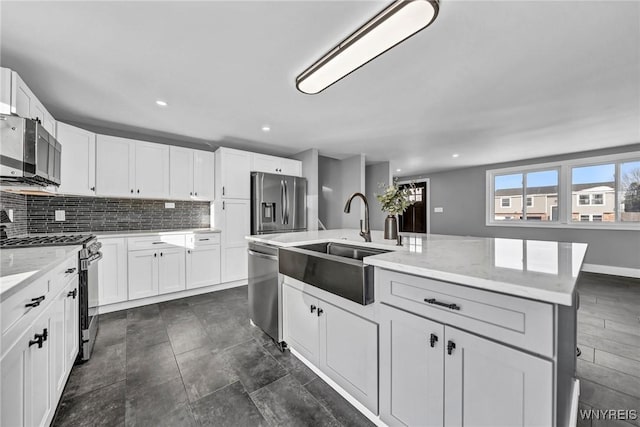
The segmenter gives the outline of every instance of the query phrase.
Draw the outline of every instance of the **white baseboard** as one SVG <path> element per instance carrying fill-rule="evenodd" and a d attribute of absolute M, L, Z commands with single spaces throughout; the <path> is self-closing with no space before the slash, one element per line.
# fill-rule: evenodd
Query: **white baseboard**
<path fill-rule="evenodd" d="M 388 427 L 382 420 L 354 398 L 345 390 L 325 374 L 309 361 L 292 348 L 289 347 L 290 352 L 301 361 L 330 386 L 339 394 L 378 427 Z"/>
<path fill-rule="evenodd" d="M 635 268 L 621 267 L 584 263 L 582 269 L 583 271 L 595 273 L 612 275 L 635 278 L 640 278 L 640 268 Z"/>
<path fill-rule="evenodd" d="M 103 314 L 156 303 L 212 292 L 247 285 L 249 281 L 245 280 L 239 280 L 194 289 L 190 289 L 182 291 L 166 294 L 145 298 L 120 302 L 98 307 L 98 314 Z"/>

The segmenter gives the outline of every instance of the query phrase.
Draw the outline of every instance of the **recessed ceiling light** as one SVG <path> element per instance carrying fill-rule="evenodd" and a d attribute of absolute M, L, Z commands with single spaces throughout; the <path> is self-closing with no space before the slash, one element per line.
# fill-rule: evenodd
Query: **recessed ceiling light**
<path fill-rule="evenodd" d="M 401 172 L 401 169 L 396 169 L 396 172 Z"/>
<path fill-rule="evenodd" d="M 430 25 L 438 15 L 439 7 L 439 0 L 417 0 L 409 1 L 397 0 L 354 32 L 308 68 L 296 78 L 296 86 L 299 91 L 308 94 L 317 94 L 326 88 L 403 41 Z"/>
<path fill-rule="evenodd" d="M 265 126 L 261 126 L 263 127 L 261 128 L 263 132 L 269 132 L 271 130 L 270 126 L 266 125 L 263 125 Z"/>
<path fill-rule="evenodd" d="M 161 100 L 157 100 L 156 103 L 158 106 L 165 107 L 168 105 L 167 102 Z"/>
<path fill-rule="evenodd" d="M 453 158 L 458 158 L 459 156 L 459 154 L 457 153 L 455 153 L 453 154 L 452 155 Z"/>

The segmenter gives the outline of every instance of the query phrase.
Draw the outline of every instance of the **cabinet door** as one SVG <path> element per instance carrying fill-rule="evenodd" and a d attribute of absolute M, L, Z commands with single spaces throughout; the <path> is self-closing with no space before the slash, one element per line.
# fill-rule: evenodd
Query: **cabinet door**
<path fill-rule="evenodd" d="M 64 194 L 83 195 L 95 196 L 95 187 L 96 135 L 91 132 L 59 122 L 57 125 L 57 139 L 61 143 L 63 152 L 61 167 L 61 184 L 59 188 L 59 192 Z"/>
<path fill-rule="evenodd" d="M 378 329 L 376 324 L 325 302 L 320 302 L 319 309 L 320 332 L 319 357 L 319 368 L 340 385 L 374 414 L 378 414 Z"/>
<path fill-rule="evenodd" d="M 253 153 L 251 156 L 252 158 L 252 164 L 251 169 L 252 171 L 270 173 L 275 174 L 279 174 L 281 169 L 281 159 L 278 157 Z"/>
<path fill-rule="evenodd" d="M 380 411 L 381 419 L 390 426 L 443 426 L 443 418 L 444 353 L 445 337 L 443 325 L 405 312 L 401 310 L 382 305 L 380 309 Z"/>
<path fill-rule="evenodd" d="M 195 150 L 193 151 L 194 175 L 193 173 L 194 186 L 194 196 L 199 199 L 204 200 L 214 200 L 214 153 L 205 151 Z"/>
<path fill-rule="evenodd" d="M 57 139 L 57 129 L 56 122 L 52 115 L 46 110 L 45 109 L 45 114 L 44 119 L 42 123 L 44 128 L 53 136 Z"/>
<path fill-rule="evenodd" d="M 138 251 L 130 251 L 128 254 L 128 290 L 129 300 L 131 300 L 158 295 L 158 252 L 155 250 L 140 250 Z"/>
<path fill-rule="evenodd" d="M 12 72 L 11 83 L 12 81 L 12 93 L 15 94 L 15 98 L 12 112 L 21 117 L 30 118 L 34 118 L 36 117 L 31 115 L 32 111 L 35 113 L 35 109 L 34 107 L 37 101 L 34 94 L 16 72 Z M 39 119 L 43 119 L 42 115 Z"/>
<path fill-rule="evenodd" d="M 66 287 L 64 287 L 55 298 L 51 305 L 51 329 L 49 332 L 49 337 L 51 353 L 51 370 L 52 378 L 51 383 L 52 387 L 51 394 L 53 400 L 57 401 L 58 396 L 60 396 L 64 388 L 65 382 L 66 357 L 65 344 L 65 339 L 66 335 L 65 330 L 66 325 L 65 320 L 66 304 Z"/>
<path fill-rule="evenodd" d="M 170 176 L 170 197 L 173 199 L 189 200 L 193 196 L 194 188 L 194 179 L 193 175 L 194 167 L 194 150 L 182 147 L 170 146 L 170 166 L 169 170 Z"/>
<path fill-rule="evenodd" d="M 285 175 L 295 176 L 299 177 L 302 176 L 302 164 L 300 161 L 291 159 L 281 158 L 281 164 L 280 169 L 282 174 Z"/>
<path fill-rule="evenodd" d="M 26 425 L 35 426 L 45 426 L 52 410 L 52 404 L 54 400 L 51 395 L 52 391 L 52 375 L 51 370 L 52 366 L 51 347 L 51 343 L 61 337 L 53 336 L 52 309 L 55 304 L 52 303 L 38 318 L 34 323 L 31 329 L 31 338 L 35 338 L 35 334 L 43 334 L 46 329 L 47 338 L 39 349 L 38 345 L 33 345 L 28 348 L 28 353 L 25 374 Z"/>
<path fill-rule="evenodd" d="M 96 140 L 96 196 L 132 197 L 134 193 L 134 177 L 132 173 L 133 165 L 133 160 L 135 153 L 129 139 L 122 138 L 103 135 L 97 135 Z"/>
<path fill-rule="evenodd" d="M 159 279 L 158 290 L 160 294 L 170 293 L 180 291 L 185 289 L 185 250 L 182 246 L 177 248 L 159 249 Z"/>
<path fill-rule="evenodd" d="M 250 168 L 251 164 L 250 153 L 242 151 L 229 149 L 219 149 L 216 155 L 220 155 L 219 161 L 220 167 L 220 180 L 221 192 L 220 197 L 230 199 L 250 199 Z"/>
<path fill-rule="evenodd" d="M 101 250 L 103 257 L 99 264 L 98 275 L 98 283 L 99 305 L 106 305 L 128 300 L 127 287 L 127 247 L 125 238 L 108 238 L 106 239 L 100 239 L 102 246 Z"/>
<path fill-rule="evenodd" d="M 250 232 L 250 204 L 248 200 L 224 200 L 218 204 L 221 206 L 220 214 L 221 220 L 216 226 L 222 230 L 221 236 L 222 264 L 222 282 L 247 279 L 248 275 L 248 267 L 247 242 L 245 238 Z"/>
<path fill-rule="evenodd" d="M 32 332 L 30 328 L 27 328 L 10 349 L 3 348 L 4 354 L 0 362 L 0 425 L 5 426 L 25 426 L 29 425 L 26 419 L 27 404 L 26 400 L 26 384 L 27 372 L 31 350 L 29 346 L 29 341 L 32 337 Z"/>
<path fill-rule="evenodd" d="M 169 147 L 166 145 L 135 141 L 133 143 L 135 147 L 135 184 L 136 196 L 147 198 L 165 198 L 169 197 Z"/>
<path fill-rule="evenodd" d="M 66 373 L 70 371 L 76 359 L 78 353 L 79 345 L 79 280 L 77 275 L 69 283 L 64 293 L 65 299 L 65 357 L 66 361 L 65 368 Z"/>
<path fill-rule="evenodd" d="M 445 355 L 445 425 L 450 426 L 478 425 L 505 426 L 534 426 L 553 425 L 553 374 L 551 362 L 465 332 L 446 326 L 445 331 L 446 340 L 445 347 L 450 343 L 455 344 L 455 349 Z"/>
<path fill-rule="evenodd" d="M 221 253 L 219 245 L 210 245 L 212 246 L 198 247 L 187 250 L 187 268 L 186 266 L 187 289 L 191 289 L 220 283 L 221 277 L 221 272 L 220 268 L 221 260 Z"/>
<path fill-rule="evenodd" d="M 319 322 L 317 312 L 318 300 L 305 293 L 285 284 L 283 287 L 283 335 L 286 343 L 297 351 L 304 357 L 315 365 L 317 365 L 319 360 Z"/>

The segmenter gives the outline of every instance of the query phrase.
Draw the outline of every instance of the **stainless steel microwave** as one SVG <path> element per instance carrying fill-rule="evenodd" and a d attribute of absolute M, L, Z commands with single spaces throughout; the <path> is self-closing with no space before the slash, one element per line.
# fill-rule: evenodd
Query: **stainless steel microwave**
<path fill-rule="evenodd" d="M 60 143 L 43 127 L 39 121 L 10 115 L 0 115 L 0 179 L 4 185 L 11 184 L 27 184 L 44 186 L 49 185 L 59 186 L 61 182 L 61 156 L 62 148 Z"/>

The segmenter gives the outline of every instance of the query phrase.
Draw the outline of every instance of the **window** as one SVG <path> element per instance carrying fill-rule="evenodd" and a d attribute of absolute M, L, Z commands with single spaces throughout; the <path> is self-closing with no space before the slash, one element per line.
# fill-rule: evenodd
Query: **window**
<path fill-rule="evenodd" d="M 531 165 L 487 171 L 487 225 L 524 226 L 528 224 L 539 227 L 543 226 L 570 227 L 590 227 L 636 229 L 640 229 L 640 151 L 605 156 L 534 165 Z"/>

